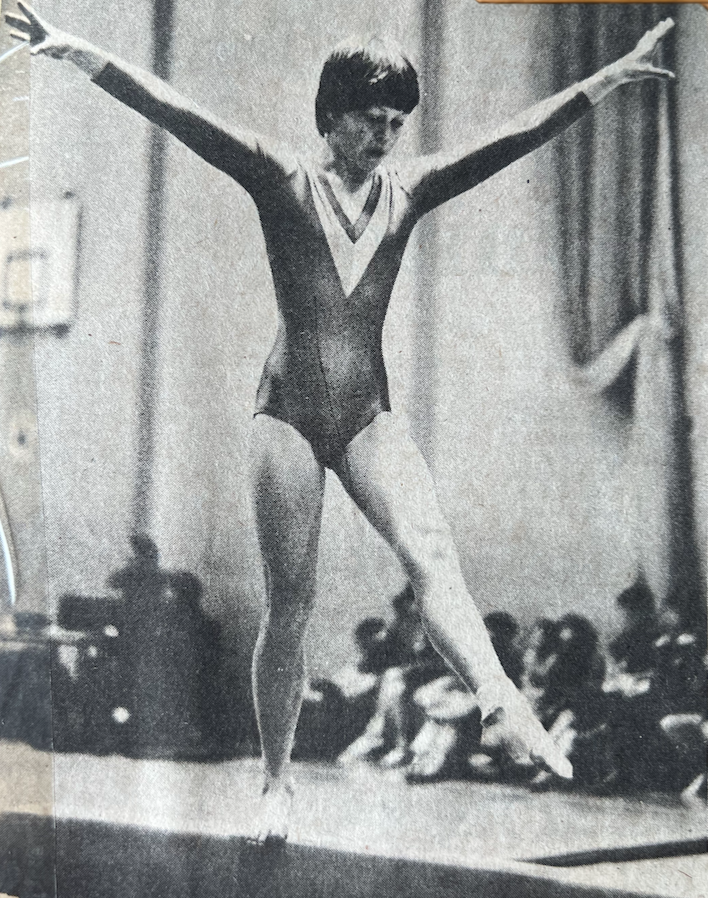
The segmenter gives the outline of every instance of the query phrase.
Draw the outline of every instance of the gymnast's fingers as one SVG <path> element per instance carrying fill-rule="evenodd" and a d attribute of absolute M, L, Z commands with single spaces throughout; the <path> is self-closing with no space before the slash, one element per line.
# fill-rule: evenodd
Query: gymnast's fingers
<path fill-rule="evenodd" d="M 667 69 L 659 68 L 651 66 L 646 69 L 648 75 L 659 78 L 663 80 L 673 80 L 676 78 L 675 74 L 671 71 Z"/>
<path fill-rule="evenodd" d="M 649 60 L 657 50 L 661 41 L 670 30 L 674 27 L 674 23 L 672 19 L 666 19 L 650 30 L 645 33 L 638 43 L 632 55 L 640 59 L 644 59 Z"/>
<path fill-rule="evenodd" d="M 10 30 L 9 34 L 13 39 L 18 40 L 25 43 L 29 43 L 29 36 L 25 33 L 20 32 L 15 30 Z"/>
<path fill-rule="evenodd" d="M 39 23 L 40 21 L 39 17 L 35 12 L 31 5 L 26 3 L 22 0 L 18 0 L 17 5 L 20 10 L 31 22 L 35 22 Z"/>
<path fill-rule="evenodd" d="M 668 17 L 657 24 L 649 33 L 653 34 L 656 40 L 659 40 L 672 29 L 674 28 L 675 23 L 672 18 Z"/>
<path fill-rule="evenodd" d="M 22 29 L 26 29 L 28 32 L 31 28 L 31 23 L 26 18 L 9 13 L 5 13 L 5 22 L 11 27 Z"/>

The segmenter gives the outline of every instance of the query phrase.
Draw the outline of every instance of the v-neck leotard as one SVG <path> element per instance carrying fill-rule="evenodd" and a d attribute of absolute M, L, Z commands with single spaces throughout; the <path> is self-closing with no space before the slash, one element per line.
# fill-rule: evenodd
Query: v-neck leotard
<path fill-rule="evenodd" d="M 591 105 L 581 91 L 538 124 L 511 133 L 479 148 L 417 159 L 400 168 L 379 167 L 359 223 L 349 223 L 322 172 L 289 152 L 242 130 L 236 131 L 209 116 L 154 76 L 110 63 L 94 79 L 102 88 L 167 130 L 216 167 L 232 176 L 250 193 L 258 209 L 274 283 L 278 310 L 278 326 L 275 344 L 265 364 L 256 399 L 256 414 L 266 414 L 290 424 L 309 442 L 320 464 L 331 467 L 342 455 L 350 441 L 381 412 L 391 410 L 382 347 L 382 331 L 389 302 L 411 231 L 419 218 L 438 205 L 472 187 L 539 145 L 578 119 Z"/>
<path fill-rule="evenodd" d="M 261 219 L 273 275 L 279 312 L 277 337 L 265 366 L 257 395 L 256 410 L 290 423 L 309 441 L 319 462 L 330 466 L 341 456 L 349 442 L 382 411 L 391 411 L 382 348 L 382 332 L 389 301 L 415 219 L 408 194 L 393 170 L 381 169 L 376 208 L 368 210 L 368 222 L 363 229 L 347 228 L 338 219 L 341 214 L 314 169 L 299 161 L 289 180 L 288 189 L 279 194 L 274 216 L 261 208 Z M 327 222 L 325 203 L 329 203 L 335 220 Z M 377 232 L 366 246 L 369 228 Z"/>

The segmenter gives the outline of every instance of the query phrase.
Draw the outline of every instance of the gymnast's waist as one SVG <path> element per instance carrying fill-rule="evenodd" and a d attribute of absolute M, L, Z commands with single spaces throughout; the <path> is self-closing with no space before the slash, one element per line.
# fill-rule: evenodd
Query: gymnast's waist
<path fill-rule="evenodd" d="M 383 358 L 380 352 L 362 354 L 337 352 L 327 356 L 311 346 L 308 352 L 281 352 L 277 345 L 264 366 L 258 393 L 260 402 L 268 395 L 270 402 L 291 407 L 303 404 L 310 406 L 314 409 L 319 406 L 328 407 L 333 403 L 342 408 L 353 407 L 376 400 L 388 407 L 388 390 L 387 379 Z"/>

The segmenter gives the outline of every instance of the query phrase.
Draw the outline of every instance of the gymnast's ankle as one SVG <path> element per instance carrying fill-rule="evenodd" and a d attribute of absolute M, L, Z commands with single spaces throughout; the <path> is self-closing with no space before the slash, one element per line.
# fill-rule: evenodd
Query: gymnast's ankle
<path fill-rule="evenodd" d="M 481 744 L 487 749 L 503 749 L 517 765 L 526 767 L 539 766 L 565 779 L 572 779 L 572 766 L 537 718 L 527 700 L 508 678 L 500 678 L 484 684 L 477 692 L 484 730 Z"/>

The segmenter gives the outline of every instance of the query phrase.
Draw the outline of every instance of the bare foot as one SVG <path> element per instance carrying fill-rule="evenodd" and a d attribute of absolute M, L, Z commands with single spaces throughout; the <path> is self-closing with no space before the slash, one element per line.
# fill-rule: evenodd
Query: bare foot
<path fill-rule="evenodd" d="M 571 763 L 538 720 L 526 700 L 516 688 L 512 687 L 499 696 L 499 701 L 491 712 L 483 719 L 484 729 L 481 742 L 483 748 L 504 750 L 517 765 L 524 766 L 539 766 L 565 779 L 571 779 L 573 774 Z"/>
<path fill-rule="evenodd" d="M 252 841 L 264 846 L 284 843 L 287 837 L 294 792 L 293 782 L 287 779 L 280 781 L 270 781 L 264 786 L 256 816 L 256 823 L 254 830 L 256 834 Z"/>

